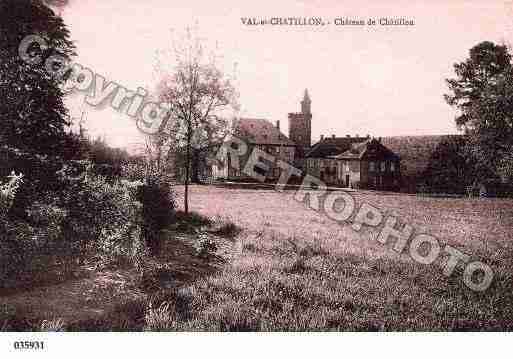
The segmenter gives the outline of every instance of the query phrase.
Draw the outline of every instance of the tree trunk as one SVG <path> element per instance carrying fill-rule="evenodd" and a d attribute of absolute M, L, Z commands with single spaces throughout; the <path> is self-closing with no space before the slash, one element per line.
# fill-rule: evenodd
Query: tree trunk
<path fill-rule="evenodd" d="M 199 170 L 200 162 L 199 158 L 200 158 L 199 152 L 197 149 L 193 149 L 193 152 L 191 162 L 191 171 L 192 169 L 191 178 L 191 183 L 199 183 Z"/>
<path fill-rule="evenodd" d="M 185 174 L 185 183 L 184 204 L 184 209 L 186 216 L 189 212 L 188 199 L 189 176 L 190 158 L 191 133 L 190 129 L 190 127 L 187 132 L 187 138 L 186 153 Z"/>

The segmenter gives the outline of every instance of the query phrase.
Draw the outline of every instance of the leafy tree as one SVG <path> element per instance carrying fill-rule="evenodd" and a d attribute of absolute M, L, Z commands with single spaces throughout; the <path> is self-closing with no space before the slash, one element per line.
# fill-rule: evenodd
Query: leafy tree
<path fill-rule="evenodd" d="M 69 32 L 62 20 L 49 7 L 39 0 L 0 0 L 0 12 L 2 16 L 0 23 L 0 96 L 3 100 L 0 104 L 0 141 L 5 144 L 22 149 L 45 154 L 61 154 L 65 137 L 65 128 L 69 123 L 67 110 L 63 102 L 63 93 L 60 87 L 66 76 L 56 77 L 45 68 L 45 62 L 51 56 L 57 55 L 69 60 L 74 54 L 74 46 L 69 37 Z M 29 53 L 39 55 L 41 60 L 36 64 L 27 63 L 19 55 L 20 44 L 28 35 L 36 35 L 45 40 L 47 46 L 34 45 L 29 48 Z"/>
<path fill-rule="evenodd" d="M 423 182 L 433 191 L 444 193 L 464 193 L 466 186 L 471 185 L 472 181 L 471 177 L 472 173 L 472 167 L 462 150 L 466 144 L 466 140 L 465 136 L 444 136 L 443 140 L 438 144 L 432 153 L 427 166 L 422 174 Z"/>
<path fill-rule="evenodd" d="M 228 129 L 228 125 L 221 115 L 237 108 L 237 93 L 229 77 L 224 74 L 218 66 L 215 54 L 207 55 L 199 38 L 193 36 L 189 29 L 185 38 L 181 43 L 175 44 L 173 51 L 175 57 L 174 65 L 170 68 L 158 64 L 158 70 L 161 74 L 161 80 L 158 87 L 159 100 L 171 105 L 170 119 L 163 128 L 163 132 L 172 143 L 168 145 L 178 158 L 183 154 L 185 174 L 184 210 L 188 214 L 188 190 L 190 179 L 197 181 L 199 164 L 205 153 L 219 142 Z"/>
<path fill-rule="evenodd" d="M 505 167 L 503 162 L 513 145 L 513 71 L 510 54 L 507 47 L 503 45 L 497 45 L 491 42 L 482 42 L 471 49 L 469 58 L 465 61 L 454 65 L 456 78 L 446 80 L 452 93 L 444 96 L 447 102 L 459 110 L 459 114 L 456 118 L 456 125 L 468 135 L 468 142 L 466 150 L 473 164 L 475 178 L 496 178 L 501 177 L 501 168 Z"/>

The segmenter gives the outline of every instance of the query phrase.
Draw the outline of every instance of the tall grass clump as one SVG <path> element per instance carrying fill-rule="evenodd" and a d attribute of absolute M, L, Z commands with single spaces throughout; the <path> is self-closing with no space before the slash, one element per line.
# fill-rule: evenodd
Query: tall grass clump
<path fill-rule="evenodd" d="M 149 303 L 145 316 L 145 324 L 144 331 L 166 331 L 170 330 L 175 326 L 176 318 L 174 311 L 174 307 L 170 307 L 170 302 L 164 302 L 158 307 L 154 309 L 152 301 Z"/>

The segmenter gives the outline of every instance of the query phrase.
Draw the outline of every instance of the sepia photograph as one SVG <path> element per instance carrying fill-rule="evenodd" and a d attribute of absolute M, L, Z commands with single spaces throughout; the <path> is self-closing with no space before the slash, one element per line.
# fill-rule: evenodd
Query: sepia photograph
<path fill-rule="evenodd" d="M 171 355 L 240 357 L 337 355 L 343 346 L 351 356 L 382 356 L 405 345 L 417 355 L 420 347 L 460 356 L 503 355 L 513 323 L 513 1 L 497 0 L 387 0 L 383 1 L 289 0 L 279 1 L 73 0 L 0 0 L 0 354 L 50 354 L 52 358 L 80 354 L 136 357 L 173 351 Z"/>

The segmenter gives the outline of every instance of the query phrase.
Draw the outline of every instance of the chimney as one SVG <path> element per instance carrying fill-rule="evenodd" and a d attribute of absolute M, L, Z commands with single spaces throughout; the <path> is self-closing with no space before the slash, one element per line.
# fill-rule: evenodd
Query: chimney
<path fill-rule="evenodd" d="M 359 134 L 356 134 L 355 137 L 358 138 L 359 138 Z"/>
<path fill-rule="evenodd" d="M 324 139 L 324 135 L 321 134 L 320 136 L 320 140 L 323 141 Z"/>
<path fill-rule="evenodd" d="M 367 134 L 366 138 L 369 139 L 370 139 L 371 135 L 370 137 L 370 134 Z"/>
<path fill-rule="evenodd" d="M 383 142 L 382 141 L 382 137 L 379 137 L 378 140 L 379 143 Z"/>
<path fill-rule="evenodd" d="M 332 134 L 332 139 L 335 139 L 336 138 L 335 134 Z"/>
<path fill-rule="evenodd" d="M 276 127 L 279 131 L 280 129 L 280 120 L 277 120 L 276 123 Z"/>
<path fill-rule="evenodd" d="M 347 133 L 346 138 L 350 138 L 352 137 L 348 134 Z"/>

